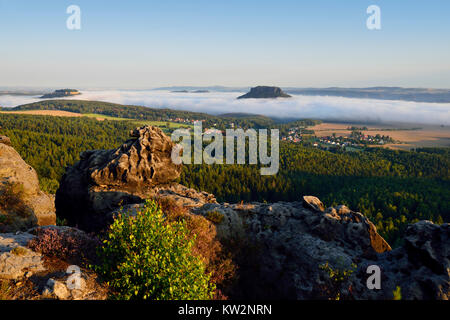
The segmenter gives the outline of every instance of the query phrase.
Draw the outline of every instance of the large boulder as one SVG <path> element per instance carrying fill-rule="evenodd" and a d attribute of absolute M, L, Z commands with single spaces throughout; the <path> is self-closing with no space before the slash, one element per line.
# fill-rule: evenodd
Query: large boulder
<path fill-rule="evenodd" d="M 25 233 L 19 232 L 16 234 L 8 233 L 0 234 L 0 279 L 18 279 L 24 276 L 26 272 L 37 272 L 45 270 L 42 259 L 42 255 L 27 248 L 27 243 L 35 237 L 31 234 L 26 232 Z"/>
<path fill-rule="evenodd" d="M 449 253 L 449 224 L 438 226 L 428 222 L 420 222 L 411 226 L 407 229 L 404 246 L 393 250 L 385 240 L 378 234 L 375 226 L 363 215 L 344 206 L 322 210 L 317 210 L 316 205 L 320 203 L 320 199 L 307 197 L 298 202 L 279 202 L 271 204 L 254 203 L 248 204 L 207 204 L 199 208 L 193 209 L 194 213 L 207 217 L 214 216 L 218 222 L 216 226 L 217 234 L 221 242 L 230 246 L 235 254 L 239 270 L 239 280 L 231 298 L 262 299 L 323 299 L 327 298 L 370 299 L 382 300 L 393 299 L 393 292 L 400 286 L 403 299 L 448 299 L 450 278 Z M 380 267 L 382 276 L 381 289 L 370 290 L 366 283 L 369 276 L 366 269 L 372 264 Z M 347 275 L 338 281 L 329 276 L 336 272 Z M 312 199 L 315 206 L 310 206 Z"/>
<path fill-rule="evenodd" d="M 36 225 L 54 225 L 56 222 L 55 208 L 53 198 L 40 190 L 38 177 L 36 171 L 24 161 L 13 147 L 11 147 L 9 138 L 4 137 L 0 137 L 0 232 L 13 232 L 19 230 L 23 230 Z"/>
<path fill-rule="evenodd" d="M 145 126 L 131 131 L 131 139 L 125 142 L 121 147 L 111 150 L 103 150 L 87 151 L 81 154 L 80 159 L 73 167 L 68 168 L 60 183 L 60 187 L 56 194 L 56 206 L 58 215 L 67 219 L 70 224 L 76 225 L 82 229 L 90 231 L 97 231 L 107 226 L 110 221 L 110 213 L 124 205 L 140 203 L 153 196 L 156 188 L 164 185 L 170 188 L 171 182 L 179 177 L 182 167 L 173 163 L 171 154 L 174 143 L 159 128 Z"/>

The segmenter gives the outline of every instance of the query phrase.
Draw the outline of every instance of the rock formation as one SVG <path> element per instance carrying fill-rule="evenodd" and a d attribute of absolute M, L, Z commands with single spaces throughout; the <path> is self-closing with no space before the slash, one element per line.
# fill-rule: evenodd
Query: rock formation
<path fill-rule="evenodd" d="M 171 153 L 174 144 L 159 128 L 151 127 L 136 128 L 131 133 L 132 139 L 127 141 L 120 147 L 113 150 L 104 150 L 88 151 L 81 154 L 81 160 L 72 167 L 68 169 L 61 182 L 56 195 L 56 206 L 58 215 L 67 219 L 72 225 L 76 225 L 85 230 L 98 230 L 106 226 L 110 220 L 109 213 L 114 210 L 128 204 L 140 203 L 160 192 L 164 187 L 167 193 L 188 192 L 187 188 L 181 186 L 176 188 L 171 182 L 180 176 L 181 165 L 176 165 L 172 162 Z"/>
<path fill-rule="evenodd" d="M 4 136 L 0 136 L 0 144 L 3 144 L 7 146 L 11 146 L 11 141 L 8 137 Z"/>
<path fill-rule="evenodd" d="M 405 234 L 404 241 L 404 246 L 377 256 L 372 260 L 368 260 L 361 264 L 360 276 L 364 276 L 365 266 L 372 264 L 380 265 L 382 272 L 381 290 L 367 290 L 364 283 L 357 283 L 356 289 L 359 293 L 359 299 L 372 299 L 391 298 L 393 290 L 398 286 L 401 289 L 402 299 L 409 300 L 450 300 L 450 225 L 447 223 L 440 226 L 436 225 L 429 221 L 421 221 L 407 227 Z"/>
<path fill-rule="evenodd" d="M 12 232 L 23 229 L 26 229 L 35 225 L 52 225 L 56 223 L 56 218 L 53 198 L 41 191 L 39 185 L 38 177 L 34 169 L 26 163 L 12 147 L 9 139 L 5 137 L 0 137 L 0 230 Z"/>
<path fill-rule="evenodd" d="M 197 214 L 208 216 L 208 212 L 215 212 L 223 215 L 224 219 L 216 227 L 221 243 L 234 243 L 234 252 L 240 252 L 236 258 L 240 269 L 240 277 L 233 298 L 259 299 L 317 299 L 330 298 L 337 289 L 342 298 L 387 300 L 393 298 L 393 291 L 400 286 L 403 299 L 448 299 L 450 295 L 450 264 L 449 260 L 450 228 L 449 224 L 438 226 L 426 221 L 420 222 L 410 226 L 406 232 L 405 245 L 393 251 L 383 238 L 378 234 L 374 225 L 360 213 L 354 212 L 344 206 L 329 208 L 323 211 L 314 209 L 304 202 L 281 202 L 270 204 L 207 204 L 193 211 Z M 367 269 L 371 264 L 381 267 L 381 290 L 369 290 L 366 284 L 368 278 Z M 329 274 L 329 270 L 353 271 L 337 288 Z M 323 295 L 328 291 L 328 296 Z"/>
<path fill-rule="evenodd" d="M 282 91 L 282 89 L 278 87 L 262 86 L 256 86 L 258 87 L 251 88 L 250 92 L 244 95 L 238 97 L 237 99 L 258 98 L 277 98 L 281 97 L 283 98 L 287 98 L 291 97 L 291 96 Z"/>

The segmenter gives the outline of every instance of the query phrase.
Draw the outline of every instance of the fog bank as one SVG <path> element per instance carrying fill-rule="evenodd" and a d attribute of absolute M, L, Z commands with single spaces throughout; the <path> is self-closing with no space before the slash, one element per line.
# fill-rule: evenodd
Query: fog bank
<path fill-rule="evenodd" d="M 85 91 L 75 99 L 86 100 L 94 100 L 133 105 L 138 105 L 156 108 L 167 108 L 216 114 L 238 112 L 261 114 L 273 117 L 288 118 L 309 118 L 329 120 L 396 122 L 402 122 L 445 125 L 450 125 L 450 104 L 426 103 L 399 101 L 319 96 L 307 96 L 295 95 L 291 98 L 267 99 L 243 99 L 237 100 L 236 97 L 244 93 L 228 92 L 189 93 L 172 92 L 159 90 L 136 91 L 132 90 L 100 90 L 98 91 Z M 11 107 L 26 103 L 39 101 L 38 97 L 5 95 L 0 97 L 0 106 Z"/>

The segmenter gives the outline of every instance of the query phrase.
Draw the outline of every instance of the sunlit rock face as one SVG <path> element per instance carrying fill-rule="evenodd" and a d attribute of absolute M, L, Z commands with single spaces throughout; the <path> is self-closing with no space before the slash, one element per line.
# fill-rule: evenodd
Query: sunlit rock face
<path fill-rule="evenodd" d="M 26 229 L 37 225 L 54 225 L 56 222 L 55 207 L 53 198 L 49 195 L 40 190 L 38 177 L 36 171 L 26 163 L 12 146 L 10 139 L 4 136 L 0 136 L 0 213 L 2 217 L 0 225 L 0 232 L 13 232 Z"/>
<path fill-rule="evenodd" d="M 173 163 L 171 154 L 174 143 L 158 128 L 145 126 L 134 130 L 130 133 L 132 138 L 116 149 L 110 150 L 98 150 L 82 152 L 80 161 L 68 169 L 63 177 L 56 195 L 56 204 L 58 215 L 65 218 L 72 224 L 86 230 L 97 230 L 105 227 L 110 221 L 107 217 L 110 212 L 124 205 L 143 202 L 155 192 L 154 188 L 158 186 L 167 185 L 179 177 L 182 167 Z"/>

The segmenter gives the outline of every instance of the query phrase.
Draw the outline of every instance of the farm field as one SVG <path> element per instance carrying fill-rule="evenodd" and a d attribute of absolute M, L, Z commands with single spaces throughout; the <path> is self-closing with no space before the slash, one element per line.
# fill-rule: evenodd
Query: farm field
<path fill-rule="evenodd" d="M 400 142 L 395 144 L 387 144 L 383 146 L 393 149 L 402 149 L 407 150 L 418 147 L 450 147 L 450 127 L 446 126 L 411 124 L 381 124 L 369 125 L 353 123 L 323 123 L 307 128 L 315 131 L 316 136 L 331 136 L 334 132 L 338 136 L 347 136 L 351 134 L 351 130 L 348 130 L 349 127 L 367 127 L 368 130 L 363 130 L 364 134 L 377 135 L 375 134 L 387 135 Z"/>
<path fill-rule="evenodd" d="M 80 117 L 84 116 L 83 114 L 65 111 L 57 110 L 29 110 L 25 111 L 0 111 L 0 114 L 12 114 L 33 115 L 50 116 L 67 117 Z"/>

